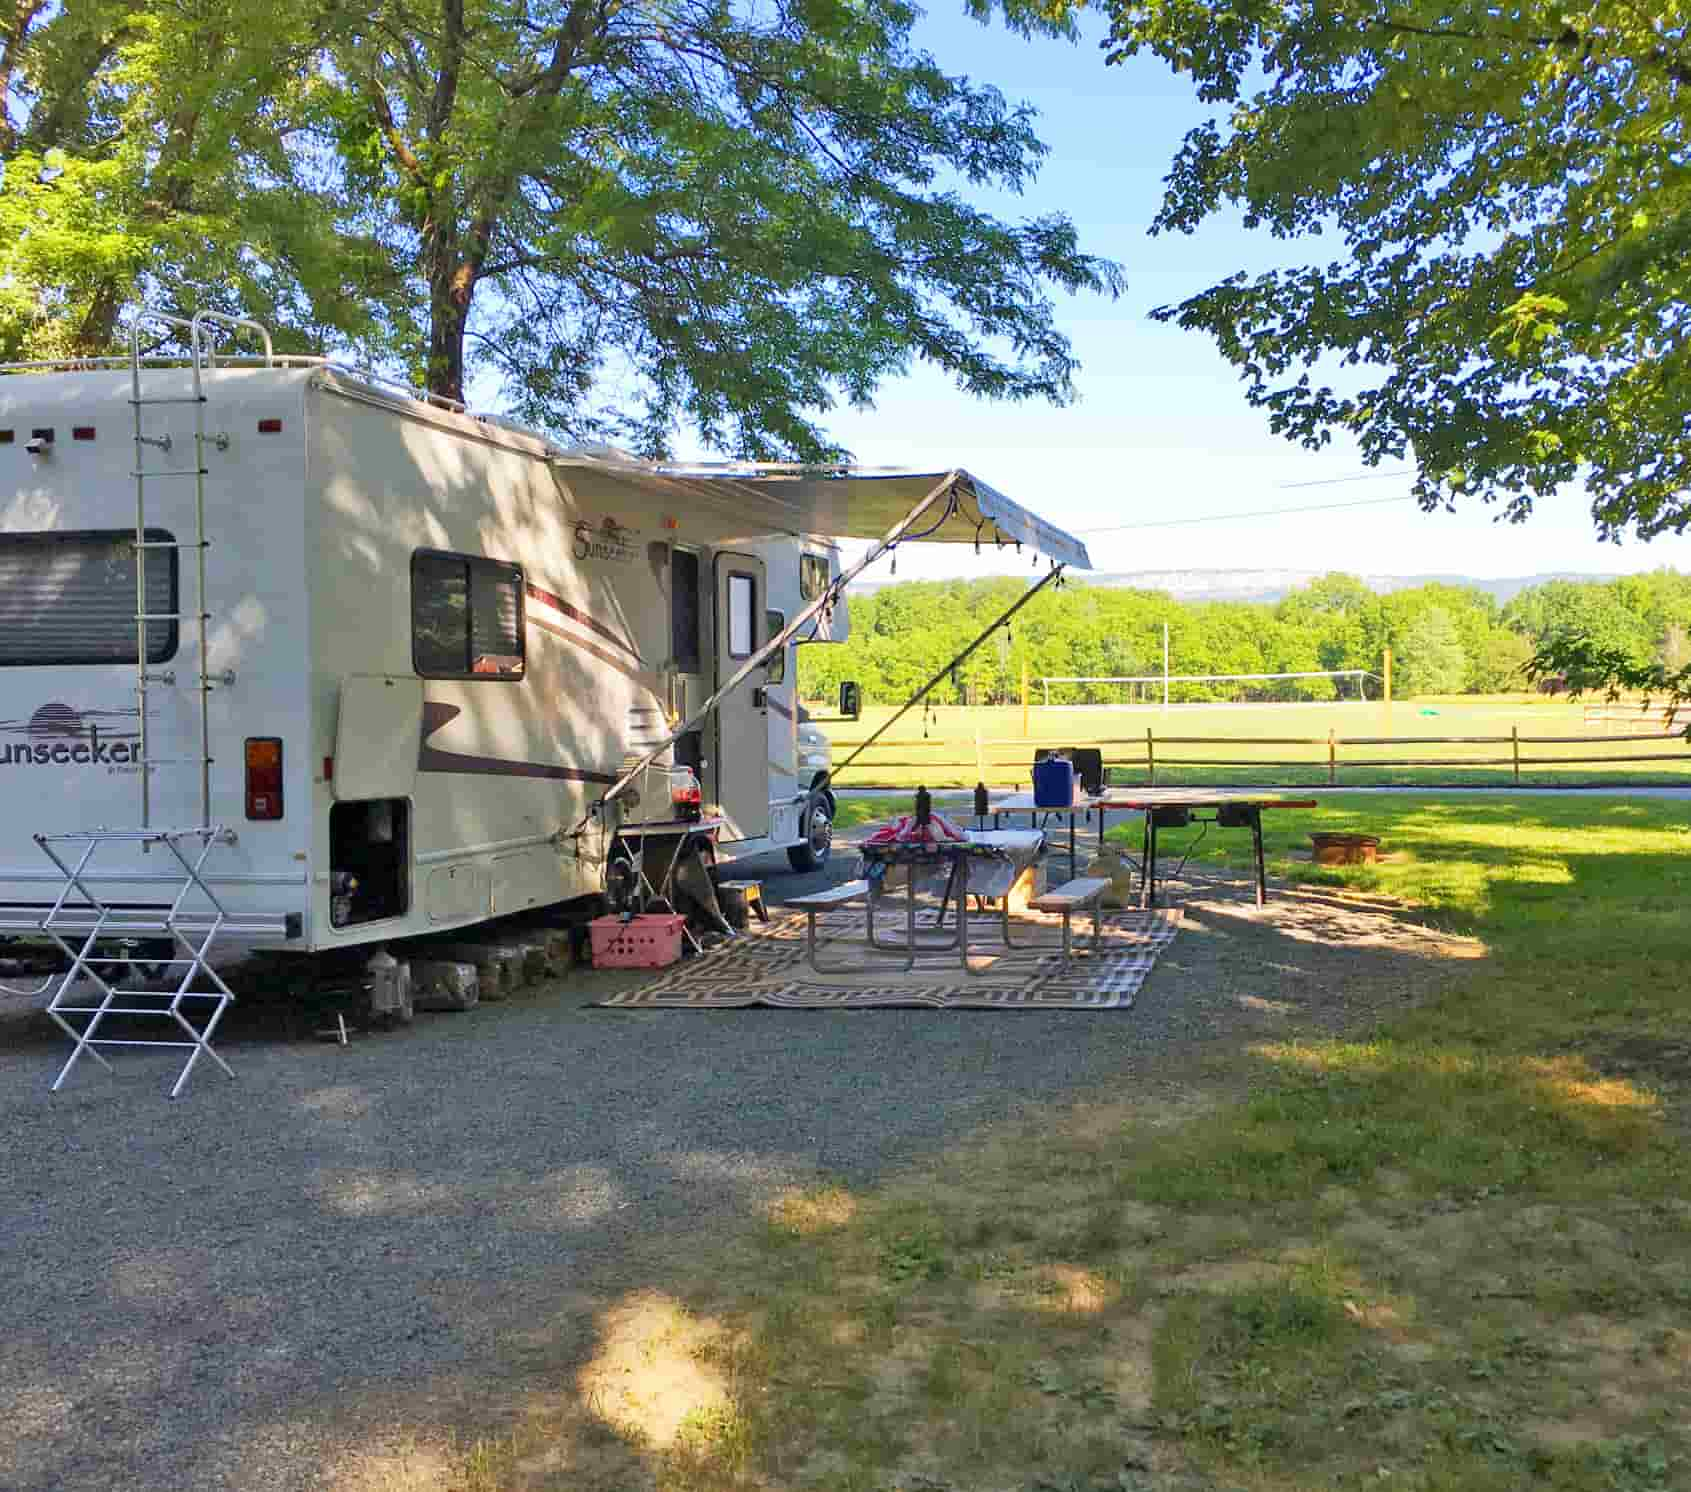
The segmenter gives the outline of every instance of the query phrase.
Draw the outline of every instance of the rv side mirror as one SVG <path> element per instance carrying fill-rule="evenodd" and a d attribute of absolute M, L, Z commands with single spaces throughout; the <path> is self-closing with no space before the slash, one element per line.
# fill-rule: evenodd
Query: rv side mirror
<path fill-rule="evenodd" d="M 860 716 L 862 703 L 861 687 L 857 682 L 847 681 L 841 683 L 839 689 L 839 714 L 845 718 L 855 720 Z"/>

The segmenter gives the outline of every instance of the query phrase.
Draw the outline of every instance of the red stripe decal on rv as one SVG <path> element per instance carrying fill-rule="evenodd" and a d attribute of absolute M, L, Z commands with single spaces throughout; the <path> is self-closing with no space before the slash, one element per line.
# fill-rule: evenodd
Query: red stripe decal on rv
<path fill-rule="evenodd" d="M 552 623 L 530 611 L 526 619 L 530 624 L 579 648 L 643 687 L 655 691 L 658 686 L 657 681 L 640 670 L 631 667 L 615 654 L 556 624 Z"/>
<path fill-rule="evenodd" d="M 643 661 L 637 647 L 622 634 L 566 601 L 541 587 L 530 583 L 525 586 L 529 596 L 554 608 L 560 613 L 597 633 L 623 649 L 633 657 L 637 664 Z"/>
<path fill-rule="evenodd" d="M 426 701 L 423 706 L 421 739 L 418 762 L 418 772 L 534 777 L 553 780 L 577 781 L 608 785 L 616 780 L 614 775 L 574 767 L 470 755 L 442 750 L 428 744 L 431 737 L 463 712 L 460 706 Z"/>

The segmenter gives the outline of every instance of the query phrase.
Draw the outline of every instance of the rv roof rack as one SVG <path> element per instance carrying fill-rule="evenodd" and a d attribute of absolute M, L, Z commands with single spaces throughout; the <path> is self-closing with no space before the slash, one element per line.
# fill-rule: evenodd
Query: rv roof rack
<path fill-rule="evenodd" d="M 688 461 L 652 463 L 664 475 L 739 476 L 818 476 L 911 475 L 911 468 L 897 465 L 865 466 L 846 461 L 812 463 L 760 461 Z"/>
<path fill-rule="evenodd" d="M 208 360 L 206 370 L 264 367 L 291 369 L 311 368 L 329 371 L 385 391 L 455 413 L 469 413 L 466 403 L 417 389 L 366 368 L 361 368 L 322 356 L 280 353 L 267 358 L 253 355 L 227 355 Z M 103 356 L 37 360 L 0 363 L 0 374 L 98 371 L 104 369 L 131 369 L 134 364 L 129 357 Z M 184 355 L 163 354 L 139 359 L 142 370 L 192 367 L 192 359 Z"/>

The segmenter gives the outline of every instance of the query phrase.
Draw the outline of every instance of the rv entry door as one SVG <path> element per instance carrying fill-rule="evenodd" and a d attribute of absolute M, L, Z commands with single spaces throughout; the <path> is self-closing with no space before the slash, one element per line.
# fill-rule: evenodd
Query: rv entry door
<path fill-rule="evenodd" d="M 729 823 L 726 839 L 763 838 L 769 831 L 769 795 L 767 690 L 761 673 L 756 673 L 721 701 L 716 712 L 715 749 L 711 754 L 716 799 Z M 719 689 L 764 643 L 765 569 L 762 560 L 747 554 L 720 551 L 715 558 L 715 682 Z"/>

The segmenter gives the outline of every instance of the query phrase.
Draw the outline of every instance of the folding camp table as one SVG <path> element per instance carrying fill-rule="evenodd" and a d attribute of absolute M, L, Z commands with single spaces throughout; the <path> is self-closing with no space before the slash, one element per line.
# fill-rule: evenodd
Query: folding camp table
<path fill-rule="evenodd" d="M 1027 813 L 1030 828 L 1044 830 L 1052 817 L 1066 818 L 1068 825 L 1068 853 L 1071 879 L 1080 874 L 1076 841 L 1076 814 L 1090 818 L 1093 804 L 1088 800 L 1068 806 L 1053 807 L 1037 805 L 1032 791 L 1005 795 L 991 801 L 989 807 L 993 829 L 998 830 L 1004 817 Z M 1100 847 L 1102 847 L 1102 823 L 1100 829 Z"/>
<path fill-rule="evenodd" d="M 1054 814 L 1068 817 L 1071 875 L 1078 874 L 1075 821 L 1077 815 L 1098 816 L 1098 848 L 1103 851 L 1110 812 L 1140 813 L 1144 816 L 1143 852 L 1136 867 L 1141 875 L 1141 907 L 1151 907 L 1155 898 L 1158 830 L 1194 822 L 1214 822 L 1220 827 L 1247 827 L 1252 830 L 1258 905 L 1266 903 L 1266 879 L 1261 831 L 1261 812 L 1279 808 L 1313 808 L 1317 801 L 1287 799 L 1266 791 L 1183 788 L 1110 788 L 1100 796 L 1056 808 L 1037 806 L 1032 793 L 1008 794 L 992 801 L 991 808 L 995 828 L 1003 816 L 1026 813 L 1033 825 Z M 1196 816 L 1199 809 L 1213 811 L 1208 819 Z"/>
<path fill-rule="evenodd" d="M 1092 803 L 1100 818 L 1100 840 L 1102 844 L 1107 810 L 1141 811 L 1144 821 L 1140 903 L 1142 910 L 1155 904 L 1159 828 L 1182 827 L 1190 822 L 1213 823 L 1222 828 L 1249 828 L 1252 834 L 1256 877 L 1256 905 L 1266 905 L 1267 895 L 1261 817 L 1265 810 L 1317 807 L 1316 800 L 1283 798 L 1271 792 L 1174 788 L 1147 788 L 1139 789 L 1113 789 Z M 1212 810 L 1208 818 L 1201 817 L 1198 810 Z"/>

